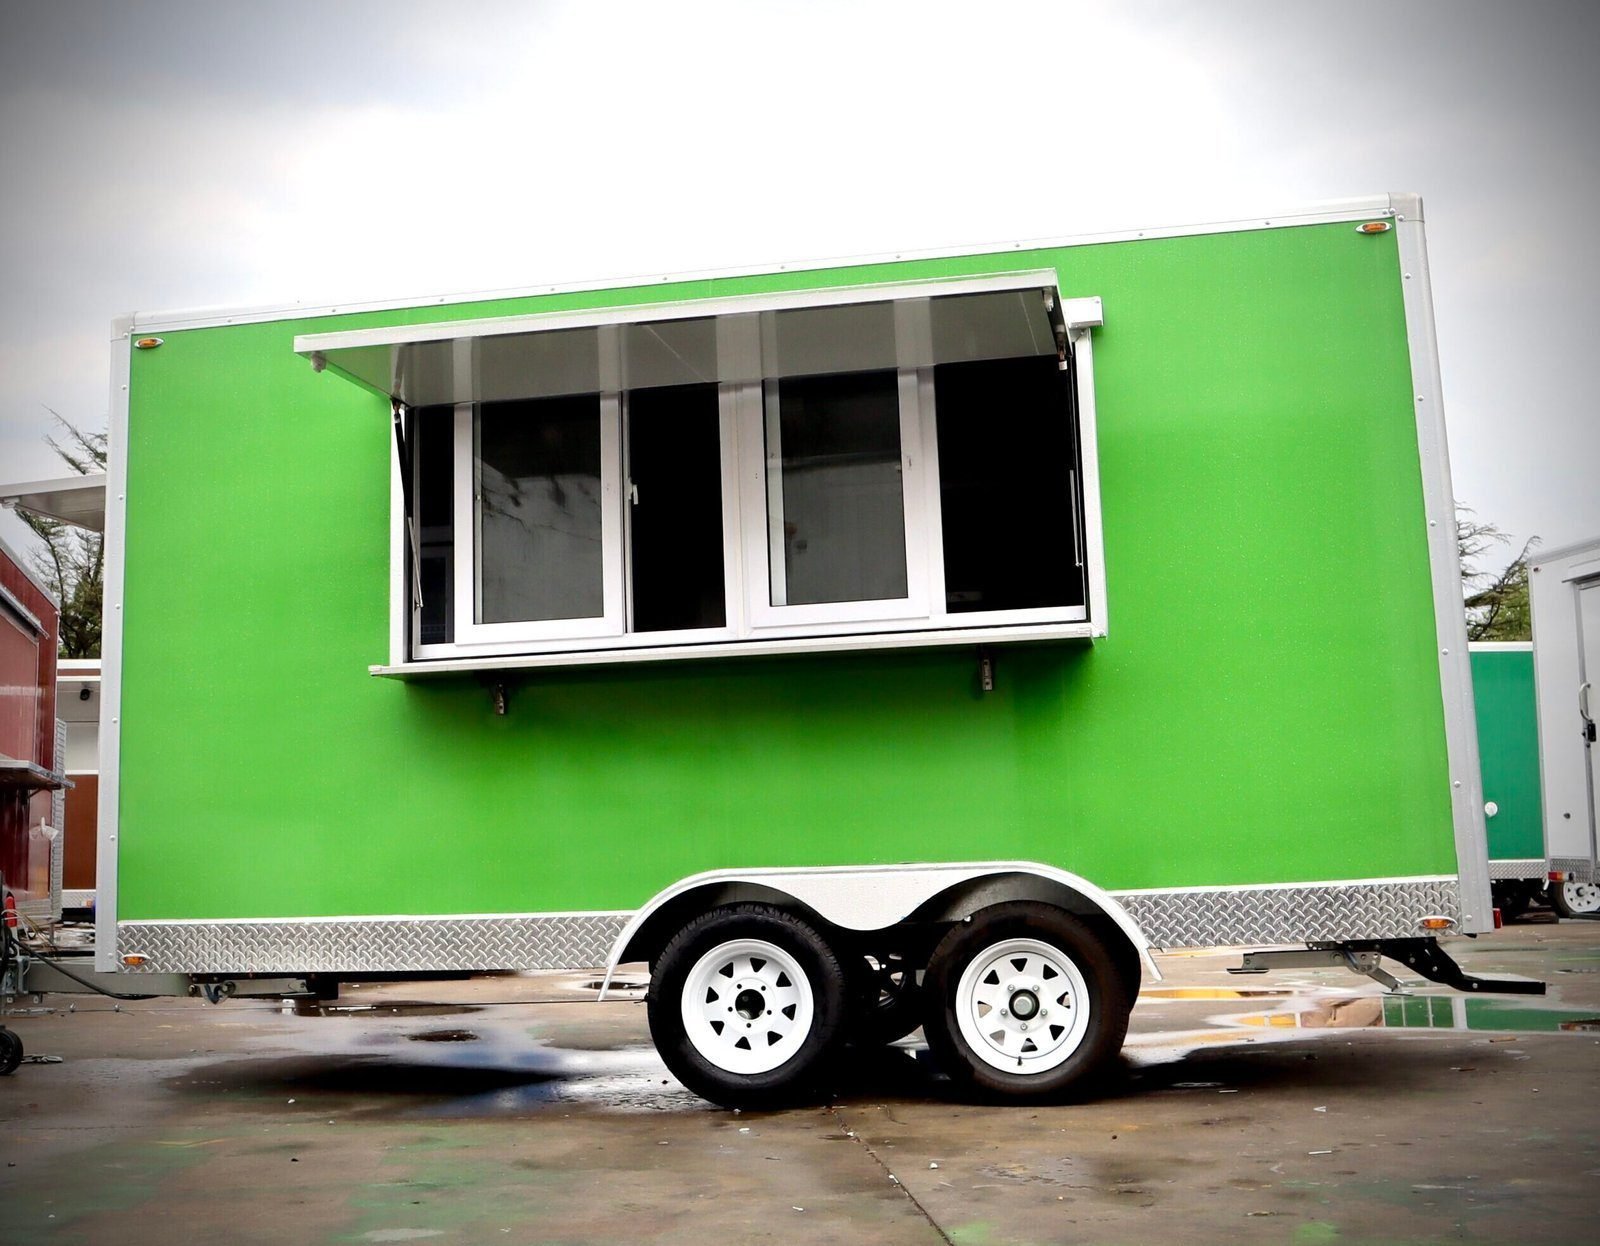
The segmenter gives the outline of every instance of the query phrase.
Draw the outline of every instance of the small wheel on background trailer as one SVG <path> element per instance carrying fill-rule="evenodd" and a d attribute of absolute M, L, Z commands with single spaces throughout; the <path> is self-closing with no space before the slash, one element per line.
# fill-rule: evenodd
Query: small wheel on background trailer
<path fill-rule="evenodd" d="M 24 1049 L 22 1041 L 17 1034 L 0 1026 L 0 1075 L 10 1075 L 18 1068 L 23 1059 Z"/>
<path fill-rule="evenodd" d="M 667 945 L 656 962 L 646 1001 L 654 1045 L 671 1071 L 696 1094 L 726 1107 L 774 1107 L 805 1101 L 819 1092 L 846 1030 L 845 975 L 837 957 L 818 932 L 793 914 L 763 904 L 741 904 L 711 911 L 686 925 Z"/>
<path fill-rule="evenodd" d="M 889 1045 L 909 1035 L 922 1024 L 922 1001 L 915 968 L 901 952 L 880 950 L 862 953 L 851 993 L 846 1041 L 861 1047 Z"/>
<path fill-rule="evenodd" d="M 1600 884 L 1570 880 L 1563 882 L 1551 882 L 1547 893 L 1551 907 L 1561 917 L 1570 918 L 1600 913 Z"/>
<path fill-rule="evenodd" d="M 992 906 L 953 928 L 936 948 L 924 979 L 925 1030 L 931 1050 L 959 1087 L 986 1097 L 1016 1102 L 1056 1100 L 1089 1090 L 1122 1048 L 1132 1001 L 1107 949 L 1085 924 L 1064 911 L 1044 905 L 1014 902 Z"/>

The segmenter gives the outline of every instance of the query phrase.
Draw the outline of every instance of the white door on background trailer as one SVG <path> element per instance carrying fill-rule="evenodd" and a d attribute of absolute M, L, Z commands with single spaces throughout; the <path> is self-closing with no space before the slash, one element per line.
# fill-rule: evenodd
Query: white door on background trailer
<path fill-rule="evenodd" d="M 1600 745 L 1589 740 L 1600 705 L 1600 539 L 1546 553 L 1531 568 L 1530 579 L 1545 847 L 1549 868 L 1572 875 L 1577 882 L 1600 881 L 1596 793 L 1600 788 Z"/>
<path fill-rule="evenodd" d="M 1597 848 L 1600 844 L 1600 815 L 1597 811 L 1596 794 L 1600 787 L 1600 747 L 1596 719 L 1600 712 L 1600 668 L 1600 580 L 1591 580 L 1578 585 L 1579 657 L 1578 735 L 1581 746 L 1587 802 L 1587 819 L 1591 862 L 1596 864 Z"/>

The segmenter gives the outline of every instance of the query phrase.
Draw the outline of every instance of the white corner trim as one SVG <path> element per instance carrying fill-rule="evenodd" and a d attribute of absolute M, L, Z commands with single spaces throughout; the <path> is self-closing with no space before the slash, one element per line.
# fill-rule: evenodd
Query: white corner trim
<path fill-rule="evenodd" d="M 97 817 L 95 940 L 95 969 L 105 972 L 117 970 L 117 933 L 121 699 L 126 551 L 126 502 L 131 354 L 130 327 L 126 319 L 113 322 L 106 481 L 106 523 L 104 553 L 101 694 L 98 747 L 100 780 Z"/>
<path fill-rule="evenodd" d="M 1464 933 L 1481 933 L 1493 930 L 1493 907 L 1489 884 L 1487 836 L 1466 623 L 1462 599 L 1454 498 L 1442 397 L 1442 385 L 1423 222 L 1420 217 L 1399 213 L 1396 218 L 1398 255 L 1412 379 L 1412 399 L 1418 442 L 1436 625 L 1435 639 L 1443 703 L 1452 811 Z M 1420 209 L 1420 200 L 1413 197 L 1407 205 Z"/>

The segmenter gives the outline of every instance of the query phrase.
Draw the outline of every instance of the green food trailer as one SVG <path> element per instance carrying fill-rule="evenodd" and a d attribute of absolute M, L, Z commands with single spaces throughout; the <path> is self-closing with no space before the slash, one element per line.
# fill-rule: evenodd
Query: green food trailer
<path fill-rule="evenodd" d="M 1313 960 L 1375 974 L 1382 955 L 1464 989 L 1536 989 L 1465 977 L 1436 939 L 1493 928 L 1484 816 L 1420 202 L 1391 194 L 1281 216 L 1036 242 L 381 303 L 132 317 L 114 327 L 96 968 L 126 984 L 190 983 L 210 994 L 321 991 L 367 976 L 649 963 L 649 1026 L 667 1065 L 692 1089 L 724 1104 L 778 1103 L 817 1091 L 842 1050 L 923 1029 L 942 1065 L 971 1093 L 1028 1100 L 1086 1091 L 1116 1054 L 1153 947 L 1239 946 L 1251 968 Z"/>

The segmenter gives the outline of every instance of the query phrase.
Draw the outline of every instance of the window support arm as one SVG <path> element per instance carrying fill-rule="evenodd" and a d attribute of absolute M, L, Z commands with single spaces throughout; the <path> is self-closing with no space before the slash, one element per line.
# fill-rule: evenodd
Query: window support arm
<path fill-rule="evenodd" d="M 421 611 L 422 603 L 420 552 L 416 529 L 411 475 L 412 459 L 405 426 L 406 406 L 399 398 L 391 398 L 391 414 L 394 444 L 398 458 L 406 541 L 411 565 L 412 604 L 414 610 Z"/>

